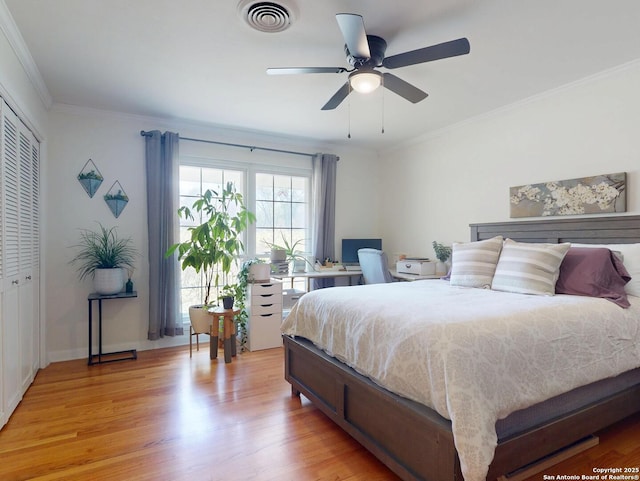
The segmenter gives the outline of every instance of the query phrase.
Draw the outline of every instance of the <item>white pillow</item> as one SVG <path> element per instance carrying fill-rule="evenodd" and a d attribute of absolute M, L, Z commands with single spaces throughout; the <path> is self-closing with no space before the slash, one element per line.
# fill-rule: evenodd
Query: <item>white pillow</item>
<path fill-rule="evenodd" d="M 625 292 L 629 295 L 640 297 L 640 243 L 628 244 L 580 244 L 572 243 L 571 245 L 575 247 L 602 247 L 610 249 L 611 251 L 618 252 L 622 255 L 622 261 L 629 274 L 632 278 L 625 286 Z"/>
<path fill-rule="evenodd" d="M 450 277 L 450 286 L 469 287 L 490 288 L 503 243 L 503 236 L 497 236 L 487 240 L 465 243 L 453 243 L 452 248 L 452 265 Z"/>
<path fill-rule="evenodd" d="M 555 285 L 559 275 L 559 268 L 571 244 L 567 243 L 557 244 L 516 242 L 511 239 L 506 239 L 502 249 L 491 287 L 493 290 L 527 294 L 555 296 Z"/>

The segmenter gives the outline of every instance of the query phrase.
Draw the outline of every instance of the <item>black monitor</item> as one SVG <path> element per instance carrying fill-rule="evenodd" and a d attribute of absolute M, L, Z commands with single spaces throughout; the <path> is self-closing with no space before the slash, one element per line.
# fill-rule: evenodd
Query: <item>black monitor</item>
<path fill-rule="evenodd" d="M 358 254 L 358 250 L 364 248 L 372 248 L 382 250 L 382 241 L 379 237 L 378 239 L 342 239 L 342 264 L 359 264 Z"/>

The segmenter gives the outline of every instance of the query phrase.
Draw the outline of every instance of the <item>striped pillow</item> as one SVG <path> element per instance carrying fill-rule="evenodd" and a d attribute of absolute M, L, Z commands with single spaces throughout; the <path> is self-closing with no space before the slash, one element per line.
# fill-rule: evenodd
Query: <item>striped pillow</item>
<path fill-rule="evenodd" d="M 467 243 L 454 243 L 452 247 L 452 267 L 450 277 L 450 286 L 469 287 L 490 288 L 503 243 L 503 236 L 497 236 L 486 240 Z"/>
<path fill-rule="evenodd" d="M 555 287 L 559 274 L 559 268 L 570 246 L 570 243 L 555 244 L 537 243 L 523 243 L 514 241 L 506 238 L 491 286 L 493 290 L 527 294 L 544 295 L 554 296 L 555 292 Z"/>

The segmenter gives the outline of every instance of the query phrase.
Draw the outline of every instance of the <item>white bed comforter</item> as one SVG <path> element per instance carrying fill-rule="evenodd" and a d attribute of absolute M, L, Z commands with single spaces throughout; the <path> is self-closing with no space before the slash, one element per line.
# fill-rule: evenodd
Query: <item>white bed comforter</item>
<path fill-rule="evenodd" d="M 428 406 L 452 422 L 452 429 L 464 479 L 470 481 L 484 481 L 497 444 L 495 422 L 511 413 L 572 389 L 640 366 L 640 298 L 630 298 L 631 306 L 628 310 L 602 299 L 562 295 L 547 297 L 450 287 L 448 281 L 423 281 L 333 288 L 314 291 L 303 296 L 282 324 L 283 333 L 307 338 L 322 349 L 389 390 Z"/>

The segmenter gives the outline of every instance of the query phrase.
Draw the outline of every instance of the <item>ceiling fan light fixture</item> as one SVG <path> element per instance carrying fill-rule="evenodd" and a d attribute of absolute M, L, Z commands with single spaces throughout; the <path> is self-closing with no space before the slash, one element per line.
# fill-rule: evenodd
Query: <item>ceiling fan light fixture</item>
<path fill-rule="evenodd" d="M 368 70 L 366 71 L 358 71 L 354 72 L 349 75 L 349 81 L 352 88 L 354 91 L 365 94 L 373 92 L 381 85 L 382 77 L 379 72 L 372 70 Z"/>

